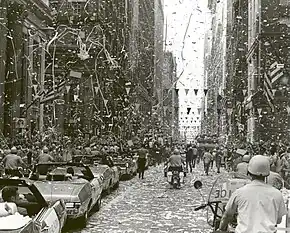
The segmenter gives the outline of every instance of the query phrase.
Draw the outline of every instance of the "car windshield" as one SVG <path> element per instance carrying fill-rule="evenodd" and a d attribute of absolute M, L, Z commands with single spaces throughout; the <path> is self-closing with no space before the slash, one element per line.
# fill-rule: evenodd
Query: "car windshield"
<path fill-rule="evenodd" d="M 89 176 L 88 172 L 86 168 L 86 167 L 81 166 L 77 166 L 64 164 L 56 164 L 53 163 L 49 164 L 38 164 L 36 168 L 35 173 L 41 174 L 39 175 L 42 176 L 47 176 L 48 174 L 53 175 L 63 175 L 70 174 L 73 176 L 78 176 L 76 177 L 85 176 Z"/>
<path fill-rule="evenodd" d="M 14 214 L 18 215 L 19 214 L 23 216 L 30 216 L 30 217 L 34 216 L 40 211 L 41 207 L 40 203 L 38 203 L 37 197 L 33 194 L 29 188 L 25 186 L 18 186 L 6 185 L 1 187 L 0 194 L 0 216 L 3 217 L 7 216 L 8 212 L 14 215 Z"/>

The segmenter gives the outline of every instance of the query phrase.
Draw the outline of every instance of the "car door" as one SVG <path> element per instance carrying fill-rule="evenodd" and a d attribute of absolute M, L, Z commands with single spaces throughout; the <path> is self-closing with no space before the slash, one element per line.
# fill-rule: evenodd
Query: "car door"
<path fill-rule="evenodd" d="M 53 206 L 58 205 L 57 204 L 57 202 L 52 206 L 47 208 L 42 209 L 42 210 L 36 217 L 34 221 L 34 222 L 36 226 L 38 230 L 39 228 L 39 232 L 52 233 L 61 233 L 61 230 L 62 226 L 57 214 Z"/>
<path fill-rule="evenodd" d="M 95 205 L 100 197 L 102 192 L 102 187 L 101 182 L 99 178 L 95 178 L 89 183 L 91 184 L 92 192 L 93 205 Z"/>

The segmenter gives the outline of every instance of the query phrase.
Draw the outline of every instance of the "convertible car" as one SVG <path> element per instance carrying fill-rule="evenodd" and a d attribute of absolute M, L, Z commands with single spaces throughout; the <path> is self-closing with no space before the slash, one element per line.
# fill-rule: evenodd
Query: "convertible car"
<path fill-rule="evenodd" d="M 120 179 L 124 180 L 125 179 L 129 179 L 133 177 L 137 174 L 137 164 L 135 160 L 131 158 L 125 157 L 127 158 L 123 158 L 119 156 L 113 158 L 113 161 L 116 166 L 118 166 L 120 173 Z"/>
<path fill-rule="evenodd" d="M 35 180 L 35 185 L 47 201 L 53 201 L 60 198 L 64 200 L 69 220 L 70 219 L 78 219 L 84 225 L 86 224 L 89 213 L 94 209 L 99 210 L 101 204 L 102 182 L 103 177 L 97 176 L 95 177 L 89 167 L 80 163 L 42 163 L 36 165 L 30 178 L 31 180 Z M 43 165 L 47 166 L 44 170 L 47 170 L 47 174 L 43 175 Z"/>
<path fill-rule="evenodd" d="M 99 176 L 103 178 L 102 181 L 102 193 L 105 194 L 110 194 L 111 190 L 116 189 L 119 185 L 120 176 L 118 167 L 113 164 L 113 166 L 109 166 L 105 164 L 101 164 L 103 163 L 101 158 L 97 156 L 87 155 L 76 155 L 78 156 L 74 156 L 75 161 L 80 161 L 85 164 L 90 168 L 92 172 L 95 177 Z"/>
<path fill-rule="evenodd" d="M 0 179 L 1 194 L 0 203 L 0 233 L 8 232 L 13 233 L 36 233 L 45 232 L 60 233 L 65 223 L 67 215 L 66 211 L 65 204 L 62 200 L 56 200 L 51 202 L 47 202 L 36 186 L 27 179 L 6 179 Z M 6 194 L 8 190 L 15 190 L 17 202 L 6 202 L 2 199 L 4 191 Z M 9 208 L 6 208 L 8 204 Z M 10 214 L 7 214 L 9 210 Z"/>

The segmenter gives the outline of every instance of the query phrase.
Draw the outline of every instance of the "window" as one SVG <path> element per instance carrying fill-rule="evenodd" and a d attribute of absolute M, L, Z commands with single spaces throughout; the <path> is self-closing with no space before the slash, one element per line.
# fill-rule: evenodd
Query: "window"
<path fill-rule="evenodd" d="M 280 5 L 285 5 L 283 6 L 287 5 L 285 6 L 290 5 L 290 0 L 280 0 Z"/>
<path fill-rule="evenodd" d="M 81 14 L 84 8 L 84 2 L 76 2 L 72 3 L 72 5 L 74 14 L 78 15 Z"/>

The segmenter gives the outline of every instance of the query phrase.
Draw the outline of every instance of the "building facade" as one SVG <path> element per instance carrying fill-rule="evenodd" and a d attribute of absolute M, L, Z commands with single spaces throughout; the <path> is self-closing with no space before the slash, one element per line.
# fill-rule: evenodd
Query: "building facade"
<path fill-rule="evenodd" d="M 166 139 L 170 142 L 174 142 L 178 140 L 178 111 L 177 112 L 178 106 L 178 95 L 176 94 L 175 87 L 174 83 L 176 82 L 176 60 L 172 52 L 165 52 L 164 57 L 164 65 L 162 81 L 163 97 L 162 105 L 163 107 L 163 132 Z"/>
<path fill-rule="evenodd" d="M 41 91 L 41 85 L 44 81 L 45 65 L 45 44 L 47 40 L 46 29 L 52 23 L 52 19 L 48 6 L 42 1 L 36 1 L 32 0 L 24 1 L 5 0 L 7 1 L 1 1 L 1 23 L 4 27 L 1 27 L 1 47 L 0 51 L 1 55 L 1 62 L 0 69 L 2 80 L 0 83 L 0 89 L 1 95 L 0 106 L 0 127 L 5 136 L 12 137 L 22 134 L 26 135 L 26 131 L 33 133 L 39 123 L 39 117 L 40 109 L 38 108 L 36 95 Z"/>
<path fill-rule="evenodd" d="M 228 3 L 225 1 L 209 1 L 208 6 L 211 12 L 211 25 L 210 30 L 207 31 L 205 39 L 205 49 L 204 62 L 205 66 L 204 77 L 204 86 L 207 93 L 204 95 L 201 118 L 202 117 L 201 133 L 207 135 L 219 135 L 220 139 L 224 141 L 226 140 L 227 123 L 227 113 L 224 102 L 226 96 L 227 74 L 228 76 L 226 58 L 227 51 L 227 34 L 228 30 L 227 26 L 228 14 Z"/>
<path fill-rule="evenodd" d="M 208 108 L 220 111 L 221 116 L 225 118 L 221 122 L 222 130 L 217 130 L 226 136 L 228 142 L 239 143 L 249 142 L 285 140 L 289 140 L 289 91 L 288 70 L 287 66 L 289 53 L 287 47 L 289 40 L 288 34 L 289 30 L 289 2 L 282 0 L 269 1 L 249 0 L 238 0 L 234 1 L 209 1 L 209 8 L 213 11 L 212 33 L 212 45 L 207 47 L 211 54 L 207 50 L 205 58 L 206 67 L 205 72 L 209 93 L 205 102 L 205 115 Z M 218 24 L 218 12 L 221 8 L 226 9 L 225 19 L 222 28 L 222 37 L 218 30 L 214 31 Z M 204 118 L 203 125 L 212 126 L 218 121 L 213 115 Z M 218 60 L 224 60 L 223 68 L 212 69 L 218 65 L 211 57 L 219 57 Z M 216 77 L 222 77 L 222 82 L 212 79 L 209 73 L 214 71 Z M 216 88 L 209 85 L 215 81 L 219 84 Z M 211 96 L 211 88 L 215 96 Z M 224 44 L 222 49 L 218 44 Z M 222 59 L 221 54 L 227 55 Z M 202 130 L 206 132 L 206 126 Z M 211 128 L 217 131 L 214 127 Z"/>
<path fill-rule="evenodd" d="M 52 95 L 53 99 L 48 99 L 47 106 L 52 105 L 47 115 L 53 116 L 51 110 L 59 109 L 58 113 L 65 112 L 56 117 L 55 121 L 60 129 L 65 129 L 64 133 L 70 135 L 78 129 L 82 129 L 83 133 L 91 135 L 95 134 L 99 135 L 111 133 L 118 137 L 129 138 L 143 128 L 147 131 L 154 127 L 152 120 L 152 106 L 157 103 L 155 79 L 161 81 L 163 65 L 163 33 L 160 33 L 163 22 L 163 6 L 161 1 L 154 2 L 134 0 L 119 1 L 115 0 L 105 1 L 85 1 L 81 0 L 59 1 L 50 0 L 50 6 L 55 14 L 56 28 L 63 37 L 50 44 L 52 54 L 55 48 L 56 59 L 54 59 L 55 67 L 49 70 L 51 78 L 58 89 L 58 96 Z M 66 28 L 61 28 L 61 25 L 66 25 Z M 50 34 L 53 41 L 54 34 Z M 65 102 L 57 101 L 60 99 Z"/>
<path fill-rule="evenodd" d="M 287 46 L 289 43 L 289 17 L 288 13 L 289 9 L 289 1 L 282 0 L 270 1 L 253 1 L 248 1 L 249 11 L 249 24 L 248 47 L 247 59 L 248 65 L 248 75 L 249 79 L 247 104 L 246 108 L 249 113 L 248 124 L 248 141 L 255 141 L 260 140 L 265 141 L 283 140 L 285 141 L 289 140 L 289 91 L 288 70 L 289 52 Z"/>

